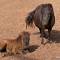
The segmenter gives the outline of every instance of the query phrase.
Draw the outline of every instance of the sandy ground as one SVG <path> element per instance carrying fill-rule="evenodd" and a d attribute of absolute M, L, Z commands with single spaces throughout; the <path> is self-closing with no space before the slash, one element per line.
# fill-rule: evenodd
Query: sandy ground
<path fill-rule="evenodd" d="M 34 45 L 33 48 L 34 50 L 34 46 L 38 46 L 40 46 L 36 48 L 38 49 L 35 49 L 35 51 L 25 54 L 27 55 L 21 56 L 17 56 L 19 55 L 15 56 L 1 57 L 0 56 L 0 60 L 60 60 L 60 19 L 59 21 L 60 17 L 60 0 L 0 0 L 0 38 L 10 38 L 8 39 L 12 38 L 16 38 L 20 32 L 25 30 L 25 31 L 29 31 L 31 34 L 31 36 L 30 45 Z M 44 46 L 45 45 L 41 45 L 41 38 L 39 36 L 39 32 L 38 28 L 34 27 L 36 28 L 29 28 L 26 30 L 25 23 L 25 18 L 27 15 L 29 11 L 31 11 L 37 7 L 35 6 L 39 6 L 38 5 L 43 3 L 52 3 L 54 9 L 56 21 L 55 22 L 55 26 L 54 24 L 53 30 L 51 34 L 51 40 L 54 42 L 52 44 L 48 43 Z M 47 41 L 46 38 L 45 41 Z"/>

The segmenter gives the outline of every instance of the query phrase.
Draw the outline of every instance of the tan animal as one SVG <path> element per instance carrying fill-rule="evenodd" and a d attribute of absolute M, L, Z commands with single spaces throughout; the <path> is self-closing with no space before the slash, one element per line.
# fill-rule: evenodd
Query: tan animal
<path fill-rule="evenodd" d="M 23 31 L 23 33 L 22 31 L 16 39 L 4 39 L 1 41 L 0 42 L 0 46 L 1 52 L 5 47 L 7 52 L 9 54 L 15 54 L 19 53 L 25 48 L 29 46 L 30 34 L 27 32 Z"/>

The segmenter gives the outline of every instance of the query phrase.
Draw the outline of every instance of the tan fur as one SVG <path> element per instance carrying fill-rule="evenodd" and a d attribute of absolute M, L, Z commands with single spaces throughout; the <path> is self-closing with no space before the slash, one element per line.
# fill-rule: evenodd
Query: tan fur
<path fill-rule="evenodd" d="M 29 44 L 29 41 L 28 40 L 30 39 L 30 34 L 28 32 L 25 32 L 25 31 L 21 32 L 19 35 L 16 39 L 3 39 L 2 41 L 0 41 L 1 44 L 0 44 L 0 48 L 4 48 L 4 45 L 7 51 L 7 53 L 9 53 L 9 54 L 17 54 L 17 53 L 20 53 L 20 51 L 22 51 L 24 49 L 24 43 L 25 43 L 24 41 L 27 36 L 27 40 L 26 41 L 28 41 Z M 5 45 L 6 45 L 6 46 Z M 27 46 L 26 47 L 27 47 Z"/>

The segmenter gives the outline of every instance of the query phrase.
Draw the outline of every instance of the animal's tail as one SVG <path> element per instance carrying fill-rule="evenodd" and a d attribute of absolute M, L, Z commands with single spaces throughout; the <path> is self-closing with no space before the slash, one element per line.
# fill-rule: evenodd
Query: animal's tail
<path fill-rule="evenodd" d="M 34 16 L 35 11 L 33 11 L 29 13 L 25 21 L 26 23 L 26 28 L 27 30 L 27 26 L 31 26 L 32 28 L 33 24 Z"/>

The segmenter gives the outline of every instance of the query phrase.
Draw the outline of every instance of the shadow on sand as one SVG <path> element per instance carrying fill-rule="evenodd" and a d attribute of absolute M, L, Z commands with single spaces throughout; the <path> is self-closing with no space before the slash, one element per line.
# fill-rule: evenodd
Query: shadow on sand
<path fill-rule="evenodd" d="M 51 38 L 52 42 L 59 43 L 60 43 L 60 31 L 54 30 L 51 32 Z"/>
<path fill-rule="evenodd" d="M 56 43 L 60 43 L 60 31 L 54 30 L 52 30 L 50 39 L 51 41 Z M 37 32 L 33 33 L 33 35 L 39 35 L 40 33 L 41 32 Z M 46 32 L 47 34 L 47 31 Z"/>
<path fill-rule="evenodd" d="M 33 45 L 29 46 L 23 50 L 23 52 L 24 54 L 33 52 L 40 46 L 36 45 Z M 28 51 L 28 52 L 27 53 L 27 51 Z"/>

